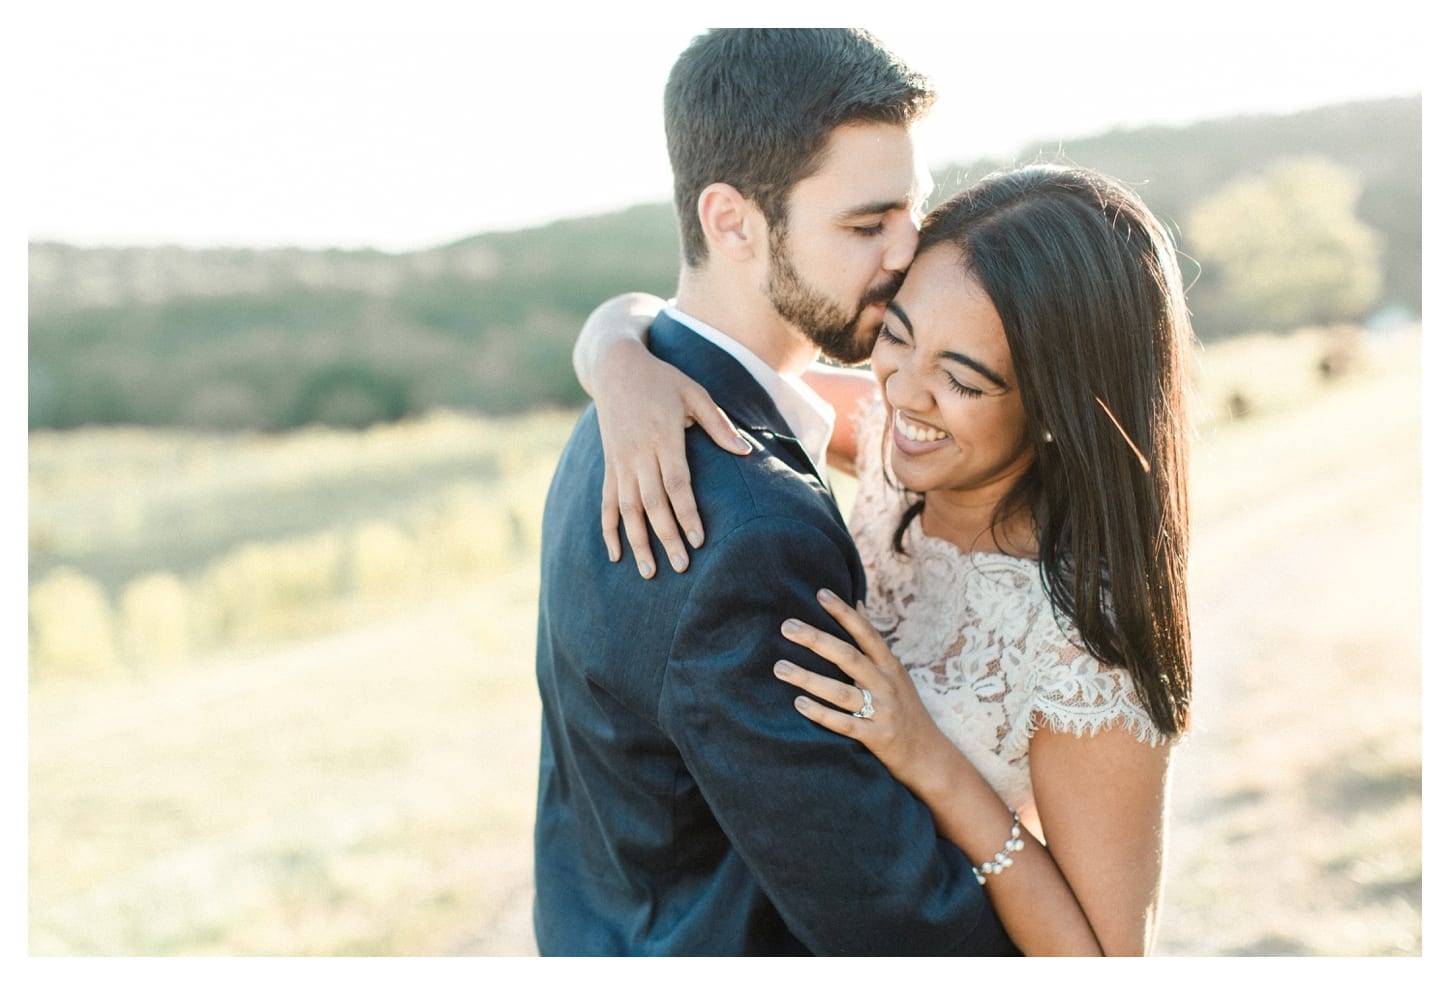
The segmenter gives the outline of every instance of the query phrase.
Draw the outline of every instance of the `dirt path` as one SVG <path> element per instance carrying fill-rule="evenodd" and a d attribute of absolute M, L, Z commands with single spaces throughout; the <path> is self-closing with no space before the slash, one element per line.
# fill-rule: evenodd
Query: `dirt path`
<path fill-rule="evenodd" d="M 1347 955 L 1417 954 L 1421 951 L 1420 474 L 1419 419 L 1401 411 L 1343 437 L 1332 459 L 1262 489 L 1253 501 L 1206 519 L 1195 531 L 1194 614 L 1196 677 L 1195 730 L 1177 758 L 1167 892 L 1158 951 L 1162 954 Z M 1317 451 L 1296 446 L 1292 428 L 1261 452 L 1265 463 Z"/>

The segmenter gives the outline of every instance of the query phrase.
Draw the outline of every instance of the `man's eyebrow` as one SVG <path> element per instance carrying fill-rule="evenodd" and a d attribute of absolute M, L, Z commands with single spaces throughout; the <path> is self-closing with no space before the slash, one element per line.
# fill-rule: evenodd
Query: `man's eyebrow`
<path fill-rule="evenodd" d="M 838 215 L 842 219 L 855 219 L 884 214 L 896 210 L 909 210 L 912 206 L 911 201 L 904 199 L 866 203 L 843 211 Z"/>
<path fill-rule="evenodd" d="M 939 358 L 955 361 L 972 369 L 1005 391 L 1011 388 L 1003 377 L 991 369 L 971 357 L 956 352 L 944 351 L 939 354 Z M 887 303 L 887 310 L 893 313 L 914 339 L 914 328 L 905 312 L 896 301 L 892 300 Z"/>

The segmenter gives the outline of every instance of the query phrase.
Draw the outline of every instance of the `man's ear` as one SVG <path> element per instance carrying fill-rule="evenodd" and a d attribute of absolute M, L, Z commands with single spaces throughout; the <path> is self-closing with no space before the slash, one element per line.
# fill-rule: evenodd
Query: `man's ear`
<path fill-rule="evenodd" d="M 698 217 L 706 239 L 712 252 L 735 261 L 745 261 L 753 258 L 766 242 L 766 226 L 763 214 L 733 186 L 722 182 L 716 182 L 702 190 L 697 203 Z"/>

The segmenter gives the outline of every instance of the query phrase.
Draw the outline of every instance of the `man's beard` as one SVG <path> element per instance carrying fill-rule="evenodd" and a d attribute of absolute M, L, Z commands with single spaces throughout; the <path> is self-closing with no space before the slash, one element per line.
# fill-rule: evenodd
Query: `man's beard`
<path fill-rule="evenodd" d="M 897 273 L 888 282 L 873 288 L 862 297 L 854 311 L 834 301 L 805 283 L 794 266 L 784 245 L 784 230 L 772 229 L 770 237 L 770 267 L 766 293 L 777 313 L 796 327 L 830 359 L 848 366 L 865 362 L 870 356 L 876 337 L 875 330 L 863 330 L 860 326 L 860 316 L 869 305 L 892 300 L 904 279 L 904 273 Z"/>

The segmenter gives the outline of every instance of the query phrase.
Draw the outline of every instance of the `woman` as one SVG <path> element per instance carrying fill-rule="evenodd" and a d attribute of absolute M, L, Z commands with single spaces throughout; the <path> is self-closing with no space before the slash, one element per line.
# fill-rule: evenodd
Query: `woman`
<path fill-rule="evenodd" d="M 1185 580 L 1187 547 L 1185 361 L 1191 334 L 1174 253 L 1166 232 L 1137 197 L 1114 181 L 1085 170 L 1037 166 L 990 176 L 932 212 L 923 226 L 917 257 L 886 316 L 871 358 L 873 374 L 821 368 L 806 379 L 837 411 L 832 461 L 854 466 L 861 485 L 851 524 L 871 585 L 864 613 L 826 594 L 821 605 L 853 637 L 856 647 L 794 618 L 781 628 L 786 637 L 836 663 L 855 687 L 780 661 L 774 673 L 803 691 L 796 708 L 819 725 L 861 741 L 930 808 L 940 831 L 979 864 L 977 871 L 1005 928 L 1025 954 L 1144 954 L 1152 947 L 1161 883 L 1170 749 L 1188 723 L 1190 651 Z M 668 489 L 676 517 L 649 513 L 656 532 L 677 542 L 676 516 L 698 543 L 698 520 L 683 475 L 683 456 L 667 422 L 696 419 L 726 448 L 734 435 L 694 383 L 617 339 L 642 337 L 658 300 L 634 296 L 606 305 L 590 319 L 575 355 L 581 379 L 597 400 L 610 468 L 606 478 L 605 536 L 618 559 L 618 499 L 648 500 L 651 482 Z M 636 551 L 648 550 L 648 536 L 637 516 L 625 531 Z M 639 383 L 667 379 L 663 391 Z"/>

